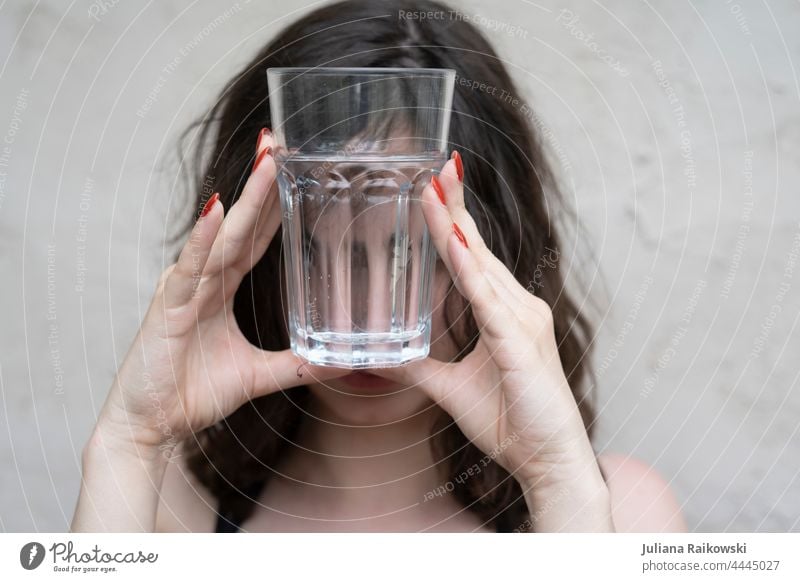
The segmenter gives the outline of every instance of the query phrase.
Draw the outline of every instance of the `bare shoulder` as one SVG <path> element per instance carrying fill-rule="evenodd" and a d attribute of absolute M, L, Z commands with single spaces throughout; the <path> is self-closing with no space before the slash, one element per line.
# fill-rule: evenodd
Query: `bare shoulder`
<path fill-rule="evenodd" d="M 652 467 L 636 458 L 620 454 L 603 454 L 598 456 L 598 461 L 607 479 L 607 483 L 611 497 L 613 519 L 618 532 L 683 532 L 687 531 L 680 504 L 664 478 Z"/>
<path fill-rule="evenodd" d="M 176 447 L 174 455 L 168 464 L 162 484 L 160 498 L 157 511 L 155 532 L 210 532 L 214 531 L 216 515 L 216 499 L 195 477 L 187 467 L 184 459 L 182 443 Z"/>

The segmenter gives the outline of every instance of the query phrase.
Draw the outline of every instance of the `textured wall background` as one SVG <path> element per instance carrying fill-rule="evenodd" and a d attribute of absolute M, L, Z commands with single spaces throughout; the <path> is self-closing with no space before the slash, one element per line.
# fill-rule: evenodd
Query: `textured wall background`
<path fill-rule="evenodd" d="M 567 192 L 583 223 L 578 244 L 592 248 L 597 266 L 562 253 L 587 283 L 600 308 L 595 358 L 602 412 L 598 448 L 631 453 L 656 466 L 674 487 L 692 528 L 699 530 L 800 530 L 800 393 L 798 389 L 800 206 L 800 87 L 797 72 L 800 49 L 800 4 L 792 1 L 754 2 L 715 0 L 670 2 L 511 0 L 459 4 L 462 14 L 475 19 L 507 61 L 525 99 L 534 105 Z M 209 105 L 224 82 L 278 29 L 313 5 L 298 1 L 296 13 L 279 2 L 71 2 L 13 0 L 0 4 L 0 252 L 2 321 L 0 328 L 0 530 L 65 530 L 71 518 L 80 480 L 80 452 L 117 367 L 135 333 L 162 266 L 159 238 L 176 203 L 174 143 L 178 131 Z"/>

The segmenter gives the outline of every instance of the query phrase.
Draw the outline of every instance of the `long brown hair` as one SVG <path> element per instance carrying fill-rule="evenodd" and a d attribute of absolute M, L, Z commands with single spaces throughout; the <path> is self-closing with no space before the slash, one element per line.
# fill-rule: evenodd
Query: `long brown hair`
<path fill-rule="evenodd" d="M 227 209 L 240 194 L 253 162 L 255 141 L 261 127 L 271 126 L 266 73 L 268 67 L 303 66 L 453 68 L 457 73 L 449 144 L 463 153 L 466 204 L 491 250 L 514 274 L 519 283 L 547 301 L 553 311 L 560 358 L 590 436 L 595 421 L 588 383 L 587 352 L 592 334 L 589 323 L 566 292 L 559 257 L 560 243 L 554 227 L 564 208 L 540 132 L 540 124 L 520 96 L 505 67 L 479 30 L 444 4 L 429 1 L 355 0 L 329 5 L 310 13 L 285 29 L 229 82 L 208 114 L 188 129 L 181 143 L 191 138 L 196 146 L 191 211 L 171 242 L 186 238 L 198 210 L 210 193 L 218 190 Z M 184 443 L 189 469 L 240 521 L 249 516 L 255 504 L 242 492 L 257 482 L 268 479 L 288 443 L 294 439 L 309 398 L 309 388 L 302 386 L 253 400 L 218 424 L 197 433 Z M 280 230 L 263 257 L 243 281 L 235 296 L 234 315 L 245 337 L 263 349 L 280 350 L 289 346 L 279 274 L 283 271 Z M 497 464 L 493 462 L 452 491 L 459 501 L 502 531 L 522 525 L 529 516 L 518 482 Z M 445 483 L 452 480 L 486 456 L 462 434 L 451 417 L 442 412 L 429 440 Z M 451 282 L 445 305 L 448 330 L 460 349 L 458 358 L 469 352 L 480 334 L 469 309 Z M 419 20 L 408 15 L 437 12 L 443 17 Z"/>

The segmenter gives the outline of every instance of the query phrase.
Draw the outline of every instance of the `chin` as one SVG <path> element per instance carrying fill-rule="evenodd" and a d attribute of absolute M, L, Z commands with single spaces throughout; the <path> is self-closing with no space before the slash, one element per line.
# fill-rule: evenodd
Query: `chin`
<path fill-rule="evenodd" d="M 316 409 L 320 420 L 348 426 L 370 427 L 416 420 L 421 415 L 436 405 L 419 388 L 405 386 L 365 372 L 355 372 L 350 375 L 310 385 L 309 389 L 317 405 Z"/>

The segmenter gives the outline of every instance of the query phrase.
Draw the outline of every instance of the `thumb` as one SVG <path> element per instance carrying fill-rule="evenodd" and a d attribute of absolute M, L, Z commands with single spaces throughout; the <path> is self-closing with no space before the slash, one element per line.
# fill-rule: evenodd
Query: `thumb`
<path fill-rule="evenodd" d="M 418 386 L 433 400 L 439 403 L 446 397 L 449 373 L 453 364 L 428 357 L 427 358 L 410 362 L 401 366 L 386 368 L 379 368 L 369 369 L 370 373 L 411 387 Z"/>
<path fill-rule="evenodd" d="M 326 366 L 317 366 L 311 364 L 288 349 L 276 352 L 265 351 L 253 345 L 254 386 L 252 388 L 252 399 L 285 389 L 344 376 L 353 371 L 349 369 Z"/>

